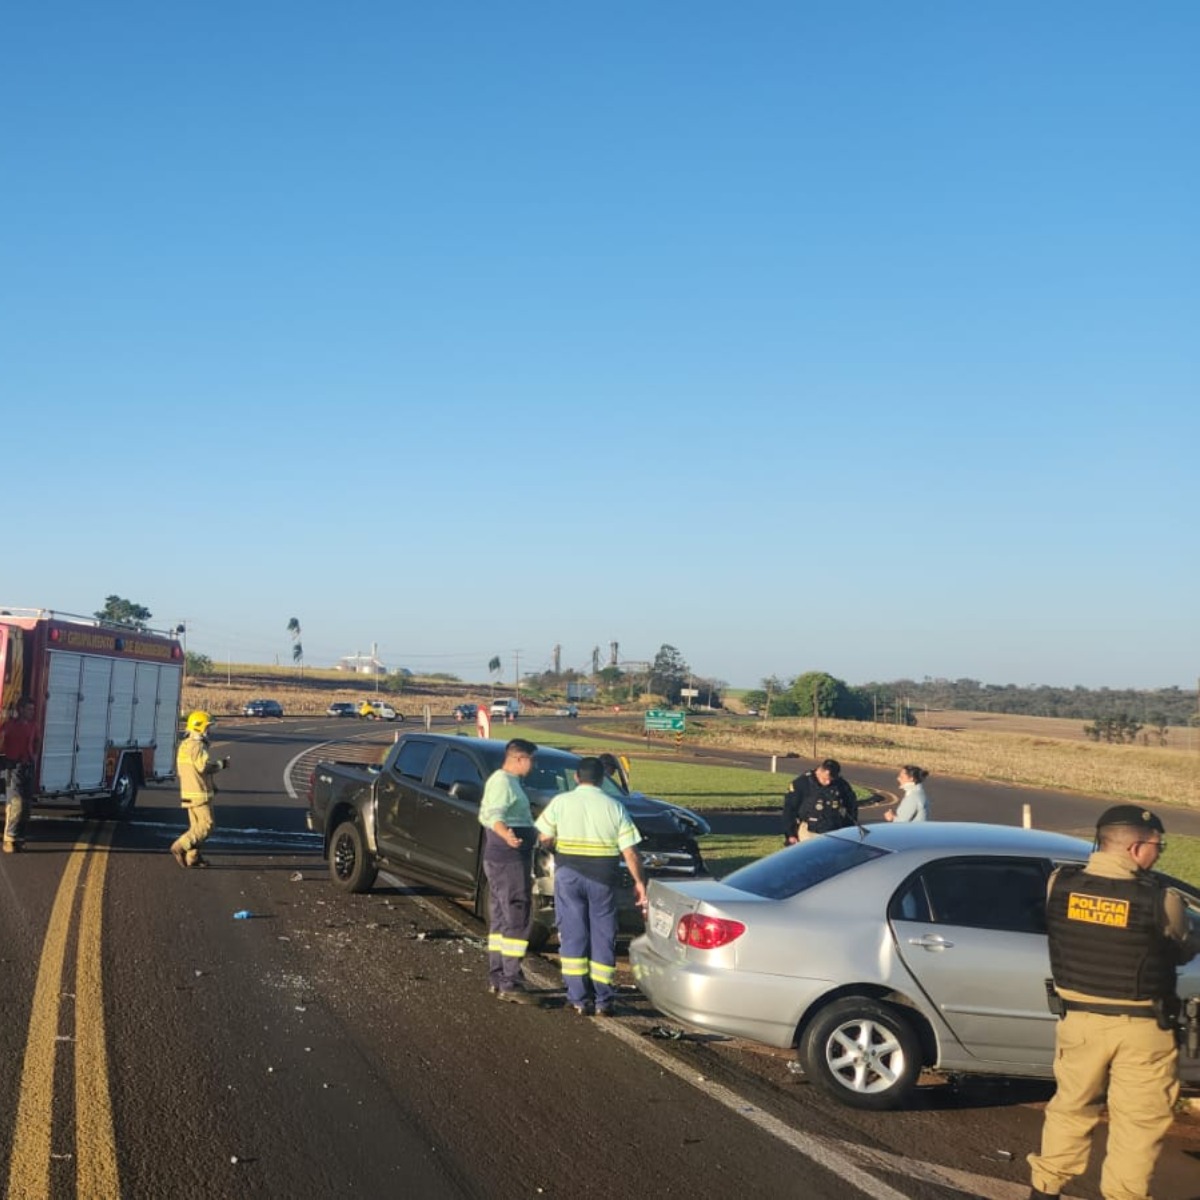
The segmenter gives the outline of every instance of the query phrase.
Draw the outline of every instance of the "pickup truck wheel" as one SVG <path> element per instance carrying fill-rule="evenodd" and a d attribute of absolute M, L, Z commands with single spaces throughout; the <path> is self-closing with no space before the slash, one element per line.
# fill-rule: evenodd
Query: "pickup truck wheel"
<path fill-rule="evenodd" d="M 540 953 L 550 941 L 552 930 L 544 924 L 534 921 L 531 927 L 528 939 L 528 953 Z"/>
<path fill-rule="evenodd" d="M 369 891 L 375 882 L 377 871 L 370 859 L 362 831 L 356 821 L 345 821 L 336 828 L 329 844 L 328 859 L 332 880 L 340 889 L 353 893 L 363 893 Z"/>
<path fill-rule="evenodd" d="M 139 788 L 136 776 L 126 767 L 122 768 L 114 782 L 107 805 L 107 815 L 113 819 L 124 820 L 129 818 L 135 806 Z"/>
<path fill-rule="evenodd" d="M 473 907 L 474 915 L 490 927 L 490 892 L 487 879 L 481 867 L 478 874 Z"/>

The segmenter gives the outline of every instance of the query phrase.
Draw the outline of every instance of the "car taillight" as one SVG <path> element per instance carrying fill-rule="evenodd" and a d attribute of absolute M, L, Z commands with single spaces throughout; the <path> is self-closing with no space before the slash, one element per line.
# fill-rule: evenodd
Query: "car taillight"
<path fill-rule="evenodd" d="M 708 950 L 719 948 L 733 941 L 744 933 L 746 928 L 744 924 L 735 920 L 691 914 L 687 914 L 680 921 L 676 930 L 677 940 L 684 945 L 699 949 Z"/>

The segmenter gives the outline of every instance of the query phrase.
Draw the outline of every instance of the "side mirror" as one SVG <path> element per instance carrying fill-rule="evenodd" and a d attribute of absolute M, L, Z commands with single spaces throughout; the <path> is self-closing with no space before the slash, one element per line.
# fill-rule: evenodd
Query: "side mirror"
<path fill-rule="evenodd" d="M 452 784 L 449 789 L 449 795 L 468 804 L 477 805 L 482 801 L 482 788 L 476 783 L 464 781 L 460 781 Z"/>

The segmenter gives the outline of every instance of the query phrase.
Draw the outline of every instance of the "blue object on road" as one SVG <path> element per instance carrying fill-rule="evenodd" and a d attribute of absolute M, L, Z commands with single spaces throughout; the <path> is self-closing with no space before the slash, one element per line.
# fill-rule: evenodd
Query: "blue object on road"
<path fill-rule="evenodd" d="M 239 920 L 243 920 L 252 918 L 254 914 L 248 910 L 240 910 L 233 914 L 234 919 Z"/>

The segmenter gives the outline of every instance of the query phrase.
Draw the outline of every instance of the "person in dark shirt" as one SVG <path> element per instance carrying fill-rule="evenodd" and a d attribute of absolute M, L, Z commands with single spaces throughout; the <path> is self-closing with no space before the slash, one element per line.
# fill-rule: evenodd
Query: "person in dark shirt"
<path fill-rule="evenodd" d="M 29 808 L 33 801 L 34 775 L 39 746 L 38 726 L 34 719 L 35 705 L 29 697 L 22 697 L 18 705 L 18 716 L 6 722 L 0 732 L 0 760 L 4 764 L 7 801 L 3 839 L 3 853 L 13 853 L 22 849 Z"/>
<path fill-rule="evenodd" d="M 842 778 L 840 765 L 836 760 L 826 759 L 814 769 L 795 778 L 784 797 L 783 814 L 783 832 L 785 844 L 789 844 L 858 823 L 858 804 L 853 788 Z"/>

